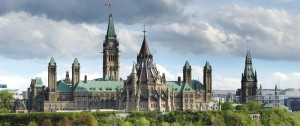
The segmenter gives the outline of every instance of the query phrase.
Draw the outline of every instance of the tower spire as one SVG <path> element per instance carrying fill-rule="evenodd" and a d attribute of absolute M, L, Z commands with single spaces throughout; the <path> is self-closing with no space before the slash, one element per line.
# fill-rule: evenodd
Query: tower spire
<path fill-rule="evenodd" d="M 145 36 L 146 31 L 145 28 L 145 24 L 144 27 L 144 32 L 143 30 L 144 34 L 144 38 L 141 49 L 140 48 L 140 52 L 139 55 L 148 56 L 152 55 L 151 54 L 151 53 L 146 40 L 146 34 Z"/>
<path fill-rule="evenodd" d="M 106 39 L 116 39 L 117 35 L 116 37 L 114 26 L 112 14 L 110 12 L 109 17 L 108 26 L 107 30 Z"/>

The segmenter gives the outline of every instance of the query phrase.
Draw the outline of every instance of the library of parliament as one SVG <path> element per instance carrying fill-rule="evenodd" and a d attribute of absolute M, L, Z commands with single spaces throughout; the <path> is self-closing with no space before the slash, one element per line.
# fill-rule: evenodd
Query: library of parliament
<path fill-rule="evenodd" d="M 91 80 L 88 80 L 86 75 L 83 80 L 80 80 L 80 61 L 75 57 L 73 64 L 72 62 L 71 79 L 68 71 L 66 73 L 66 77 L 62 80 L 57 80 L 57 64 L 52 56 L 48 65 L 48 87 L 44 86 L 41 78 L 37 77 L 31 80 L 30 86 L 28 89 L 28 110 L 35 112 L 76 111 L 91 110 L 143 110 L 167 112 L 175 110 L 219 110 L 220 108 L 218 102 L 213 102 L 212 85 L 212 68 L 208 61 L 206 62 L 203 69 L 203 83 L 192 79 L 192 67 L 187 60 L 183 66 L 183 71 L 182 78 L 178 76 L 178 80 L 172 81 L 166 80 L 166 75 L 158 71 L 154 62 L 154 58 L 148 45 L 146 38 L 145 31 L 140 50 L 137 56 L 136 63 L 133 64 L 131 73 L 129 75 L 125 80 L 120 79 L 120 57 L 119 42 L 116 35 L 113 20 L 112 13 L 109 16 L 107 32 L 103 44 L 103 77 Z"/>

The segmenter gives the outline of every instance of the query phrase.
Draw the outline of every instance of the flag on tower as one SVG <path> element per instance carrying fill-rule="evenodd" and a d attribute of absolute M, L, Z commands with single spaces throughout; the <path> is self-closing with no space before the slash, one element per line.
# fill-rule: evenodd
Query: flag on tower
<path fill-rule="evenodd" d="M 106 4 L 104 5 L 110 7 L 112 5 L 110 4 Z"/>

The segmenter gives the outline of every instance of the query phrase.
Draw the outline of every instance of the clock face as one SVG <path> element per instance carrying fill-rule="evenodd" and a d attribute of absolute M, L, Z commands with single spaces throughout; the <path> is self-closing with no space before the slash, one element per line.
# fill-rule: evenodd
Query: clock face
<path fill-rule="evenodd" d="M 114 47 L 114 42 L 109 42 L 109 46 L 112 47 Z"/>

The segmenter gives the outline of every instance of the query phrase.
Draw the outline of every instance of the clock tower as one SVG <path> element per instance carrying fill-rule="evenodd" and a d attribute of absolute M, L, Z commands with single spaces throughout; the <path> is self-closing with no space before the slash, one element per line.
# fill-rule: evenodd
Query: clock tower
<path fill-rule="evenodd" d="M 109 18 L 107 32 L 103 45 L 103 79 L 109 81 L 118 81 L 120 80 L 119 71 L 120 66 L 119 65 L 119 43 L 117 37 L 115 33 L 114 25 L 112 15 L 111 13 L 109 16 Z"/>

